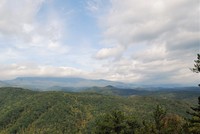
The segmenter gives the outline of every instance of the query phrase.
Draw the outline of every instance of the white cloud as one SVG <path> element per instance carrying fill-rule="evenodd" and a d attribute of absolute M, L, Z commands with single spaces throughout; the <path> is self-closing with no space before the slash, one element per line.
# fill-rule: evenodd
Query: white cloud
<path fill-rule="evenodd" d="M 72 76 L 84 76 L 86 73 L 83 71 L 75 68 L 63 66 L 57 66 L 59 67 L 51 66 L 44 66 L 33 64 L 28 64 L 22 63 L 24 64 L 16 64 L 4 65 L 0 67 L 1 77 L 1 79 L 11 79 L 16 77 L 17 76 L 55 76 L 59 77 Z"/>
<path fill-rule="evenodd" d="M 33 25 L 28 24 L 24 24 L 23 27 L 23 29 L 25 33 L 29 33 L 34 30 L 34 29 Z"/>
<path fill-rule="evenodd" d="M 194 0 L 195 1 L 183 0 L 173 1 L 171 0 L 167 1 L 153 0 L 146 2 L 147 1 L 127 0 L 123 1 L 117 0 L 112 1 L 112 7 L 108 13 L 102 18 L 101 23 L 105 28 L 105 40 L 113 40 L 119 44 L 125 46 L 136 45 L 140 42 L 146 42 L 146 44 L 154 44 L 150 42 L 166 42 L 167 47 L 171 45 L 176 46 L 172 41 L 168 45 L 168 40 L 183 41 L 195 36 L 199 36 L 199 22 L 198 17 L 199 10 L 198 5 L 198 1 Z M 186 38 L 178 38 L 177 35 L 184 33 L 182 32 L 189 33 Z"/>
<path fill-rule="evenodd" d="M 87 1 L 87 9 L 93 12 L 95 12 L 99 10 L 99 2 L 101 2 L 97 0 L 93 0 L 91 1 Z"/>
<path fill-rule="evenodd" d="M 45 0 L 35 0 L 34 2 L 25 0 L 18 1 L 4 0 L 6 1 L 2 0 L 4 1 L 0 1 L 0 6 L 1 4 L 2 8 L 0 8 L 0 17 L 1 15 L 0 24 L 0 29 L 1 33 L 11 35 L 22 34 L 23 30 L 25 25 L 31 27 L 32 24 L 34 20 L 34 18 L 38 11 L 41 5 L 44 1 Z"/>
<path fill-rule="evenodd" d="M 98 51 L 98 52 L 95 57 L 98 59 L 104 59 L 109 58 L 115 56 L 120 56 L 120 55 L 124 50 L 125 48 L 121 46 L 116 46 L 118 47 L 110 48 L 104 48 Z"/>
<path fill-rule="evenodd" d="M 198 0 L 151 0 L 147 1 L 143 0 L 109 0 L 87 0 L 87 9 L 92 12 L 93 18 L 97 19 L 103 34 L 99 38 L 103 39 L 99 42 L 98 47 L 90 45 L 85 45 L 69 46 L 63 42 L 67 40 L 66 33 L 66 18 L 60 15 L 55 9 L 50 6 L 51 1 L 43 0 L 36 0 L 32 1 L 24 0 L 18 1 L 4 0 L 0 0 L 0 51 L 2 55 L 0 58 L 1 68 L 0 66 L 1 77 L 5 79 L 17 76 L 28 76 L 32 75 L 47 76 L 66 76 L 70 75 L 81 76 L 91 78 L 101 78 L 115 80 L 144 83 L 194 83 L 198 80 L 197 76 L 192 74 L 188 68 L 192 67 L 193 61 L 196 57 L 196 53 L 199 53 L 200 41 L 199 37 L 200 33 L 199 20 L 199 14 L 200 10 Z M 44 5 L 48 7 L 45 12 L 45 15 L 39 16 L 45 11 L 41 11 Z M 99 47 L 100 43 L 104 46 Z M 85 22 L 90 22 L 90 19 Z M 93 60 L 91 55 L 94 55 Z M 71 65 L 74 67 L 69 67 Z"/>
<path fill-rule="evenodd" d="M 106 10 L 106 7 L 111 3 L 107 0 L 87 0 L 86 3 L 86 10 L 87 8 L 90 12 L 95 13 L 102 12 L 102 10 Z"/>
<path fill-rule="evenodd" d="M 114 58 L 114 61 L 107 60 L 107 64 L 103 67 L 108 67 L 111 73 L 112 79 L 121 79 L 128 80 L 130 79 L 129 74 L 138 79 L 133 81 L 144 81 L 147 83 L 173 83 L 175 82 L 180 83 L 182 82 L 190 83 L 198 81 L 197 77 L 191 74 L 189 68 L 193 66 L 193 62 L 197 53 L 199 53 L 200 47 L 200 40 L 199 11 L 200 13 L 199 2 L 196 0 L 192 1 L 188 0 L 179 0 L 175 1 L 171 0 L 166 1 L 162 0 L 153 0 L 147 1 L 143 0 L 139 1 L 135 0 L 127 0 L 123 1 L 117 0 L 111 0 L 112 5 L 109 11 L 101 16 L 99 21 L 104 29 L 104 42 L 112 41 L 119 45 L 116 45 L 111 48 L 104 48 L 97 52 L 99 59 L 109 59 L 112 57 L 122 56 L 117 60 Z M 129 61 L 124 65 L 119 64 L 124 60 L 125 56 Z M 122 51 L 117 51 L 120 45 L 124 50 Z M 131 65 L 132 61 L 137 61 L 137 64 Z M 185 79 L 191 79 L 186 82 Z M 128 49 L 132 48 L 132 52 Z M 137 51 L 141 47 L 143 48 Z M 125 71 L 127 75 L 124 75 Z"/>
<path fill-rule="evenodd" d="M 138 52 L 138 54 L 136 54 L 132 57 L 141 61 L 149 62 L 158 60 L 162 60 L 166 59 L 166 58 L 168 55 L 165 44 L 154 44 L 141 52 Z"/>
<path fill-rule="evenodd" d="M 0 17 L 1 15 L 0 24 L 0 32 L 3 36 L 3 38 L 15 39 L 20 40 L 26 43 L 26 47 L 29 47 L 30 44 L 35 44 L 35 46 L 41 46 L 46 44 L 46 41 L 51 41 L 55 42 L 61 39 L 62 37 L 62 30 L 64 27 L 63 21 L 59 15 L 55 10 L 52 14 L 49 10 L 49 12 L 46 16 L 46 21 L 44 17 L 43 21 L 38 19 L 37 16 L 41 9 L 43 4 L 47 4 L 49 3 L 45 0 L 36 0 L 32 1 L 22 0 L 18 2 L 19 1 L 12 1 L 9 0 L 5 1 L 1 1 L 0 5 L 1 4 L 3 8 L 0 9 Z M 20 47 L 20 44 L 16 44 L 16 47 Z"/>
<path fill-rule="evenodd" d="M 26 0 L 17 1 L 5 0 L 7 1 L 1 0 L 0 4 L 3 8 L 0 8 L 0 42 L 4 42 L 0 44 L 0 51 L 2 52 L 3 58 L 0 58 L 0 62 L 2 63 L 18 62 L 22 61 L 37 60 L 43 59 L 44 61 L 48 61 L 52 60 L 52 57 L 61 57 L 67 54 L 69 50 L 69 46 L 63 43 L 63 35 L 66 24 L 63 18 L 59 14 L 51 5 L 51 1 L 45 0 L 36 0 L 32 1 Z M 44 12 L 40 11 L 44 4 L 49 7 L 47 12 L 44 16 L 44 18 L 37 17 Z"/>
<path fill-rule="evenodd" d="M 95 75 L 99 78 L 103 78 L 118 81 L 122 81 L 126 82 L 137 83 L 143 85 L 168 84 L 172 84 L 193 85 L 197 85 L 199 81 L 199 75 L 192 73 L 189 69 L 191 66 L 189 66 L 187 62 L 176 60 L 163 60 L 163 59 L 151 61 L 144 61 L 144 62 L 140 60 L 130 59 L 121 58 L 120 60 L 116 61 L 110 61 L 97 70 Z M 192 64 L 192 60 L 190 63 Z"/>

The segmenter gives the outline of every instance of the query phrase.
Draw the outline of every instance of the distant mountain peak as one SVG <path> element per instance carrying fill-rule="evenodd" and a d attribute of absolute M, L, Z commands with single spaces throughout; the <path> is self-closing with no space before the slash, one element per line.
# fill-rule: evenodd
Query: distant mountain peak
<path fill-rule="evenodd" d="M 41 89 L 45 90 L 52 89 L 52 87 L 64 87 L 62 88 L 68 87 L 79 88 L 94 87 L 92 86 L 101 87 L 105 87 L 109 89 L 120 88 L 124 87 L 126 88 L 132 85 L 127 85 L 127 83 L 125 83 L 113 81 L 101 79 L 98 80 L 94 79 L 87 79 L 79 77 L 37 77 L 39 76 L 35 77 L 34 76 L 32 77 L 18 77 L 12 80 L 7 80 L 2 82 L 4 82 L 8 83 L 8 84 L 20 87 L 35 89 Z"/>
<path fill-rule="evenodd" d="M 104 87 L 108 88 L 115 88 L 115 87 L 111 85 L 108 85 Z"/>

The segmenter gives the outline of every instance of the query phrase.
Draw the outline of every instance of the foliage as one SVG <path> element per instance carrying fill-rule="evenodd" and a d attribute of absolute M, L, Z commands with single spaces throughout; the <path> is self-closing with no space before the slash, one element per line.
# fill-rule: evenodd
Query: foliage
<path fill-rule="evenodd" d="M 166 111 L 162 106 L 158 105 L 157 106 L 154 112 L 153 113 L 153 117 L 155 122 L 155 126 L 158 134 L 162 133 L 161 132 L 161 128 L 162 129 L 164 125 L 163 120 L 166 115 Z"/>
<path fill-rule="evenodd" d="M 190 119 L 189 120 L 189 131 L 193 134 L 200 134 L 200 95 L 198 98 L 198 106 L 196 107 L 192 107 L 190 108 L 194 111 L 193 112 L 189 112 L 187 113 L 193 117 Z"/>
<path fill-rule="evenodd" d="M 189 120 L 188 128 L 189 126 L 189 132 L 193 134 L 200 134 L 200 95 L 198 98 L 198 106 L 196 107 L 191 107 L 191 110 L 194 112 L 188 112 L 188 114 L 192 116 L 192 118 L 187 120 Z M 191 70 L 196 73 L 200 73 L 200 54 L 197 54 L 197 60 L 194 60 L 195 64 L 194 63 L 194 68 L 192 69 Z M 200 87 L 200 84 L 199 85 Z"/>
<path fill-rule="evenodd" d="M 188 129 L 184 129 L 186 123 L 184 119 L 180 116 L 176 114 L 167 113 L 167 112 L 162 106 L 158 105 L 157 105 L 153 112 L 152 117 L 154 121 L 153 122 L 149 122 L 145 120 L 144 119 L 143 124 L 138 133 L 139 134 L 173 134 L 188 134 L 186 130 Z"/>
<path fill-rule="evenodd" d="M 182 134 L 186 133 L 185 129 L 184 128 L 186 122 L 181 116 L 174 114 L 170 114 L 166 115 L 163 119 L 163 129 L 162 127 L 163 133 L 168 134 Z"/>
<path fill-rule="evenodd" d="M 197 60 L 194 60 L 195 64 L 194 63 L 194 68 L 191 69 L 192 71 L 196 73 L 200 73 L 200 54 L 197 54 Z"/>
<path fill-rule="evenodd" d="M 169 98 L 169 99 L 153 96 L 150 97 L 146 96 L 134 96 L 126 97 L 107 95 L 103 95 L 95 93 L 71 93 L 50 91 L 46 92 L 41 92 L 18 88 L 0 88 L 0 134 L 31 134 L 36 133 L 43 134 L 47 134 L 51 133 L 55 134 L 78 133 L 76 134 L 87 133 L 92 134 L 101 130 L 101 126 L 108 124 L 108 126 L 103 126 L 111 132 L 117 132 L 130 134 L 134 133 L 138 134 L 144 132 L 149 132 L 149 134 L 156 132 L 156 126 L 153 122 L 153 113 L 155 105 L 163 105 L 169 113 L 173 113 L 180 117 L 187 117 L 184 110 L 189 110 L 192 102 L 188 101 L 186 104 L 185 100 Z M 172 122 L 171 118 L 167 120 L 167 116 L 162 118 L 163 128 L 168 128 L 169 124 L 164 122 Z M 194 98 L 193 94 L 187 94 L 193 98 Z M 169 132 L 173 131 L 170 127 Z M 103 125 L 97 125 L 98 123 Z"/>
<path fill-rule="evenodd" d="M 200 73 L 200 54 L 197 54 L 197 60 L 194 60 L 195 64 L 194 63 L 194 68 L 191 69 L 192 71 L 196 73 Z M 200 83 L 199 86 L 200 88 Z"/>
<path fill-rule="evenodd" d="M 95 133 L 100 134 L 110 134 L 114 133 L 119 134 L 123 133 L 135 134 L 136 130 L 140 127 L 139 123 L 137 122 L 133 116 L 131 116 L 125 115 L 125 113 L 121 111 L 117 110 L 115 110 L 111 112 L 103 115 L 98 118 L 97 119 L 95 123 L 96 129 L 95 128 Z"/>

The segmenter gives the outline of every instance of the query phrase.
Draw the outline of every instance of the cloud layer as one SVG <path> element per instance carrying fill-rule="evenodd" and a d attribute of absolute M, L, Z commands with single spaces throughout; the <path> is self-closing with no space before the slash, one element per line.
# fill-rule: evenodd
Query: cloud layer
<path fill-rule="evenodd" d="M 114 64 L 109 63 L 105 66 L 110 67 L 110 71 L 115 70 L 114 74 L 118 74 L 119 78 L 114 76 L 114 79 L 121 79 L 125 81 L 132 78 L 135 81 L 134 77 L 141 82 L 148 83 L 169 83 L 174 82 L 180 83 L 189 78 L 188 83 L 196 82 L 199 80 L 198 76 L 192 75 L 188 68 L 192 66 L 192 62 L 195 58 L 196 54 L 200 52 L 200 39 L 199 10 L 199 2 L 196 0 L 192 1 L 186 0 L 170 1 L 151 0 L 147 2 L 143 0 L 142 1 L 132 0 L 126 0 L 122 2 L 119 0 L 111 0 L 112 7 L 106 15 L 100 19 L 101 23 L 104 28 L 104 38 L 105 42 L 114 42 L 114 44 L 119 44 L 111 48 L 103 48 L 97 53 L 96 57 L 101 59 L 104 58 L 105 60 L 111 57 L 118 57 L 120 54 L 122 59 L 114 60 Z M 143 48 L 138 51 L 138 47 L 142 47 Z M 131 48 L 132 52 L 129 52 Z"/>
<path fill-rule="evenodd" d="M 198 0 L 170 0 L 166 1 L 162 0 L 151 0 L 147 1 L 143 0 L 108 0 L 88 0 L 82 3 L 71 1 L 72 5 L 66 6 L 67 2 L 61 0 L 58 7 L 58 1 L 52 0 L 33 0 L 35 1 L 22 0 L 17 2 L 9 0 L 0 0 L 0 49 L 1 55 L 0 60 L 1 68 L 0 66 L 1 79 L 13 78 L 19 76 L 77 76 L 89 78 L 101 78 L 120 81 L 148 84 L 184 83 L 190 85 L 198 83 L 199 76 L 189 71 L 193 64 L 193 60 L 196 59 L 196 54 L 200 52 L 200 9 Z M 90 27 L 95 21 L 95 27 L 99 27 L 99 32 L 88 33 L 95 30 L 93 26 L 89 31 L 83 31 L 79 28 L 76 28 L 73 24 L 84 27 Z M 81 38 L 87 36 L 86 40 Z M 96 38 L 90 40 L 91 36 Z M 74 33 L 78 33 L 74 38 Z M 66 5 L 62 8 L 60 5 Z M 77 12 L 77 6 L 80 6 Z M 84 22 L 90 22 L 88 25 Z M 93 33 L 98 35 L 92 35 Z"/>
<path fill-rule="evenodd" d="M 42 56 L 45 60 L 49 60 L 44 56 L 50 56 L 48 57 L 54 56 L 54 53 L 58 54 L 63 54 L 68 52 L 68 47 L 62 43 L 62 36 L 63 32 L 62 30 L 64 27 L 63 23 L 60 17 L 55 13 L 57 12 L 51 13 L 50 12 L 46 14 L 46 20 L 42 20 L 38 19 L 42 13 L 41 9 L 44 4 L 50 5 L 50 2 L 43 0 L 38 0 L 32 1 L 22 0 L 19 2 L 15 2 L 7 0 L 2 0 L 0 6 L 1 4 L 0 13 L 1 18 L 0 21 L 0 31 L 1 49 L 3 53 L 4 57 L 2 58 L 9 62 L 9 61 L 13 62 L 12 57 L 19 60 L 23 59 L 28 61 L 35 59 L 36 61 L 41 59 Z M 48 10 L 53 10 L 52 8 Z"/>

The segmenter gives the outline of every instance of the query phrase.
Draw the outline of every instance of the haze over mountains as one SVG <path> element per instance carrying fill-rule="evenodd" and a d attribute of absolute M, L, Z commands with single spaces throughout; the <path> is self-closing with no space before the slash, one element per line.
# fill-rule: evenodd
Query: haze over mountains
<path fill-rule="evenodd" d="M 120 82 L 116 82 L 107 80 L 99 79 L 100 80 L 95 80 L 73 77 L 18 77 L 18 78 L 10 80 L 1 81 L 0 84 L 1 87 L 6 86 L 14 86 L 27 88 L 36 89 L 41 89 L 45 90 L 46 89 L 50 89 L 54 88 L 55 89 L 60 87 L 76 88 L 80 88 L 91 87 L 95 86 L 102 87 L 109 85 L 110 85 L 122 88 L 129 88 L 134 87 L 134 85 Z"/>
<path fill-rule="evenodd" d="M 112 81 L 101 79 L 95 80 L 91 79 L 87 79 L 75 77 L 17 77 L 17 78 L 10 80 L 8 80 L 0 81 L 0 87 L 19 87 L 32 89 L 37 90 L 59 90 L 72 91 L 76 91 L 82 89 L 88 89 L 89 87 L 90 91 L 93 87 L 97 87 L 95 88 L 96 90 L 98 86 L 100 89 L 102 88 L 111 90 L 109 89 L 113 88 L 118 90 L 120 89 L 124 89 L 147 90 L 172 90 L 172 89 L 176 90 L 183 89 L 183 86 L 177 84 L 161 85 L 149 85 L 141 84 L 127 83 Z"/>

